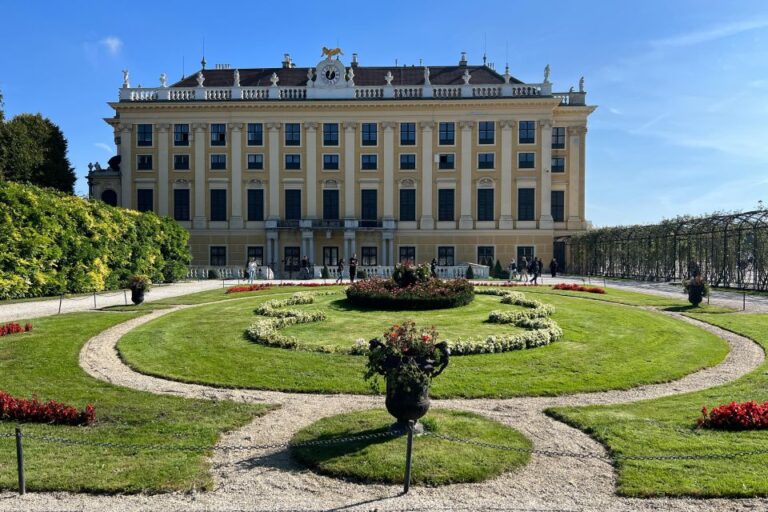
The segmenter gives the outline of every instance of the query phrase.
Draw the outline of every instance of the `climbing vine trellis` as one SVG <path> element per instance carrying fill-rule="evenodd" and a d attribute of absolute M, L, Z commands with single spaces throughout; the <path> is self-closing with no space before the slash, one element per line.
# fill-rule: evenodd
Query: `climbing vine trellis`
<path fill-rule="evenodd" d="M 714 286 L 768 290 L 768 210 L 762 209 L 745 213 L 719 214 L 702 217 L 680 217 L 652 225 L 600 228 L 562 239 L 567 247 L 568 273 L 658 281 L 688 278 L 696 267 L 706 280 Z"/>

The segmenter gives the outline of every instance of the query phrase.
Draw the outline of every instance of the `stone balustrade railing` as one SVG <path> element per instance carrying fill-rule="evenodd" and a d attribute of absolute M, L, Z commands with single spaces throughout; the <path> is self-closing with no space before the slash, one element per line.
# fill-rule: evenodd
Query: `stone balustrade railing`
<path fill-rule="evenodd" d="M 558 98 L 563 106 L 585 106 L 585 92 L 552 93 L 550 82 L 541 84 L 461 85 L 394 86 L 356 86 L 339 89 L 324 89 L 315 87 L 293 86 L 225 87 L 199 87 L 177 88 L 166 87 L 150 88 L 120 88 L 119 93 L 120 102 L 146 102 L 169 101 L 181 102 L 192 101 L 230 101 L 243 100 L 252 101 L 275 100 L 348 99 L 370 100 L 387 99 L 421 99 L 425 98 L 446 99 L 473 98 L 546 97 Z"/>

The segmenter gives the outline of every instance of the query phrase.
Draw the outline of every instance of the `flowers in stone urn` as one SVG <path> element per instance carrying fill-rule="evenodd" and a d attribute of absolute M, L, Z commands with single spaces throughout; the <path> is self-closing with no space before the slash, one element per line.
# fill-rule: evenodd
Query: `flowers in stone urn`
<path fill-rule="evenodd" d="M 402 324 L 395 324 L 384 334 L 383 339 L 375 339 L 370 341 L 367 369 L 365 376 L 366 380 L 372 380 L 373 387 L 377 389 L 377 375 L 385 376 L 386 386 L 386 408 L 402 425 L 412 420 L 417 420 L 425 414 L 430 407 L 429 388 L 432 379 L 440 374 L 448 365 L 450 352 L 446 342 L 438 342 L 438 334 L 434 327 L 418 329 L 413 321 L 407 321 Z"/>
<path fill-rule="evenodd" d="M 138 274 L 129 278 L 128 285 L 131 290 L 131 299 L 134 304 L 137 305 L 141 304 L 144 300 L 144 295 L 151 287 L 151 281 L 148 275 Z"/>

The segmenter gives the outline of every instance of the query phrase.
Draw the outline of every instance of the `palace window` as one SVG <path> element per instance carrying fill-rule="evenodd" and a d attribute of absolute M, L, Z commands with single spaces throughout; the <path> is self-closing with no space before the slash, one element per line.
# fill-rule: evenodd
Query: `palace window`
<path fill-rule="evenodd" d="M 285 123 L 284 146 L 301 146 L 301 127 L 300 123 Z"/>
<path fill-rule="evenodd" d="M 137 210 L 140 212 L 149 212 L 153 211 L 153 189 L 137 189 Z"/>
<path fill-rule="evenodd" d="M 247 154 L 247 169 L 252 170 L 263 170 L 264 164 L 263 154 L 259 153 L 253 154 Z"/>
<path fill-rule="evenodd" d="M 477 190 L 477 221 L 494 221 L 494 189 L 490 188 L 482 188 Z"/>
<path fill-rule="evenodd" d="M 152 146 L 153 140 L 153 124 L 138 124 L 137 127 L 137 146 Z"/>
<path fill-rule="evenodd" d="M 361 192 L 361 226 L 371 225 L 371 222 L 375 223 L 377 216 L 377 190 L 373 189 L 363 189 Z"/>
<path fill-rule="evenodd" d="M 416 124 L 412 122 L 407 123 L 400 123 L 400 146 L 411 146 L 416 144 Z"/>
<path fill-rule="evenodd" d="M 327 189 L 323 191 L 323 220 L 339 220 L 339 190 L 335 189 Z"/>
<path fill-rule="evenodd" d="M 213 170 L 226 170 L 226 154 L 210 154 L 210 168 Z"/>
<path fill-rule="evenodd" d="M 399 246 L 399 263 L 414 263 L 416 259 L 416 248 L 413 246 Z"/>
<path fill-rule="evenodd" d="M 555 222 L 562 222 L 565 220 L 564 217 L 565 201 L 564 191 L 551 191 L 551 216 Z"/>
<path fill-rule="evenodd" d="M 174 220 L 181 221 L 190 221 L 190 189 L 174 189 Z"/>
<path fill-rule="evenodd" d="M 362 170 L 377 170 L 377 154 L 365 154 L 361 156 L 361 166 Z"/>
<path fill-rule="evenodd" d="M 377 146 L 377 127 L 376 123 L 362 123 L 362 146 Z"/>
<path fill-rule="evenodd" d="M 189 146 L 189 124 L 174 124 L 174 146 Z"/>
<path fill-rule="evenodd" d="M 451 246 L 438 246 L 438 253 L 437 264 L 440 266 L 454 266 L 454 254 L 455 248 Z"/>
<path fill-rule="evenodd" d="M 284 247 L 284 270 L 287 272 L 295 272 L 299 270 L 300 266 L 300 247 Z"/>
<path fill-rule="evenodd" d="M 174 157 L 174 170 L 190 170 L 190 159 L 189 155 L 185 154 L 175 154 Z"/>
<path fill-rule="evenodd" d="M 554 127 L 552 130 L 552 149 L 565 149 L 565 141 L 566 131 L 565 127 Z"/>
<path fill-rule="evenodd" d="M 535 246 L 517 246 L 517 255 L 518 263 L 522 262 L 522 259 L 525 258 L 527 262 L 531 263 L 530 262 L 533 258 L 535 254 Z"/>
<path fill-rule="evenodd" d="M 264 221 L 264 189 L 247 189 L 247 221 Z"/>
<path fill-rule="evenodd" d="M 252 146 L 263 146 L 263 123 L 249 123 L 247 126 L 247 145 Z"/>
<path fill-rule="evenodd" d="M 552 157 L 551 170 L 554 173 L 561 173 L 565 172 L 565 157 Z"/>
<path fill-rule="evenodd" d="M 519 144 L 531 144 L 535 143 L 535 121 L 520 121 L 519 126 Z"/>
<path fill-rule="evenodd" d="M 153 155 L 137 155 L 137 170 L 153 170 Z"/>
<path fill-rule="evenodd" d="M 210 221 L 227 221 L 227 193 L 226 189 L 212 189 L 210 192 Z"/>
<path fill-rule="evenodd" d="M 518 153 L 518 169 L 533 169 L 535 166 L 535 153 L 525 152 L 527 153 Z"/>
<path fill-rule="evenodd" d="M 253 258 L 257 266 L 263 265 L 264 257 L 263 258 L 264 250 L 263 246 L 247 246 L 247 257 L 246 261 L 250 262 L 251 258 Z"/>
<path fill-rule="evenodd" d="M 210 246 L 209 263 L 212 266 L 226 266 L 226 246 Z"/>
<path fill-rule="evenodd" d="M 365 247 L 365 246 L 361 248 L 362 254 L 361 262 L 362 266 L 377 266 L 377 247 Z"/>
<path fill-rule="evenodd" d="M 336 123 L 323 123 L 323 146 L 339 146 L 339 125 Z"/>
<path fill-rule="evenodd" d="M 286 154 L 284 157 L 284 166 L 286 170 L 301 170 L 301 154 Z"/>
<path fill-rule="evenodd" d="M 400 154 L 400 170 L 414 170 L 416 167 L 416 154 Z"/>
<path fill-rule="evenodd" d="M 535 188 L 520 188 L 518 191 L 518 221 L 531 221 L 535 220 Z"/>
<path fill-rule="evenodd" d="M 339 248 L 335 246 L 323 246 L 323 264 L 328 267 L 333 267 L 337 266 L 339 257 Z"/>
<path fill-rule="evenodd" d="M 495 144 L 495 122 L 491 121 L 480 121 L 479 124 L 479 144 Z"/>
<path fill-rule="evenodd" d="M 400 196 L 399 215 L 400 221 L 416 221 L 416 189 L 399 189 Z"/>
<path fill-rule="evenodd" d="M 495 259 L 495 250 L 494 246 L 477 246 L 477 263 L 481 265 L 485 265 L 491 267 L 494 265 Z"/>
<path fill-rule="evenodd" d="M 210 146 L 226 146 L 226 124 L 220 123 L 215 123 L 210 125 Z"/>
<path fill-rule="evenodd" d="M 454 219 L 455 203 L 454 205 L 455 189 L 438 189 L 438 221 L 453 221 Z"/>
<path fill-rule="evenodd" d="M 494 169 L 495 165 L 495 153 L 478 153 L 478 169 Z"/>
<path fill-rule="evenodd" d="M 439 145 L 455 145 L 455 123 L 451 122 L 439 122 Z"/>
<path fill-rule="evenodd" d="M 445 153 L 439 155 L 438 168 L 442 170 L 451 170 L 455 168 L 455 155 L 452 153 Z"/>
<path fill-rule="evenodd" d="M 284 191 L 285 201 L 285 220 L 301 220 L 301 189 L 287 189 Z"/>
<path fill-rule="evenodd" d="M 323 170 L 339 170 L 339 154 L 323 154 Z"/>

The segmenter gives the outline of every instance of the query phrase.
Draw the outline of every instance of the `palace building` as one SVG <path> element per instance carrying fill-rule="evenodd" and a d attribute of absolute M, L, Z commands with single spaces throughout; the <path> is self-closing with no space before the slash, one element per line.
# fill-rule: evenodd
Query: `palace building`
<path fill-rule="evenodd" d="M 287 54 L 280 67 L 240 69 L 222 65 L 202 70 L 170 86 L 162 74 L 159 88 L 131 87 L 126 70 L 118 102 L 109 103 L 116 115 L 105 120 L 113 127 L 118 154 L 106 169 L 97 164 L 88 175 L 91 196 L 112 204 L 172 217 L 189 230 L 194 266 L 243 267 L 251 256 L 281 275 L 295 270 L 305 255 L 313 265 L 330 267 L 356 253 L 363 267 L 387 267 L 405 259 L 420 262 L 436 258 L 443 267 L 500 261 L 505 266 L 513 258 L 540 256 L 547 264 L 553 256 L 564 262 L 564 247 L 556 239 L 585 229 L 585 141 L 587 118 L 596 107 L 586 105 L 582 78 L 577 90 L 553 94 L 547 65 L 542 82 L 527 83 L 485 65 L 469 65 L 464 53 L 456 66 L 361 66 L 355 53 L 347 66 L 333 50 L 324 49 L 324 57 L 315 67 L 296 67 Z"/>

